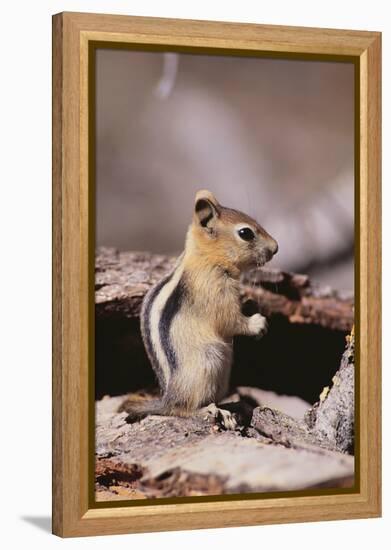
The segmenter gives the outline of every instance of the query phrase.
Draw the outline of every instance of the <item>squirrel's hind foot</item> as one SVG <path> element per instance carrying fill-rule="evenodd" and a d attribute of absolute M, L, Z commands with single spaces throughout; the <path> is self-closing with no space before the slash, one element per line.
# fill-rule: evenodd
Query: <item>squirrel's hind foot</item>
<path fill-rule="evenodd" d="M 237 427 L 237 422 L 234 416 L 230 411 L 217 407 L 215 403 L 210 404 L 199 411 L 203 416 L 205 420 L 209 419 L 214 421 L 218 425 L 227 430 L 235 430 Z"/>

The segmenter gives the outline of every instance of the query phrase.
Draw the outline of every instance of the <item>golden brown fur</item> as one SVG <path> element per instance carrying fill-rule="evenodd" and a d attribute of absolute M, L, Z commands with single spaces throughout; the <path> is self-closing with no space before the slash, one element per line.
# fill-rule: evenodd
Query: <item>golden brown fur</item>
<path fill-rule="evenodd" d="M 232 338 L 238 334 L 261 336 L 266 330 L 266 319 L 259 314 L 247 317 L 242 314 L 239 293 L 239 277 L 242 271 L 251 267 L 265 264 L 277 250 L 277 243 L 257 222 L 245 214 L 222 206 L 209 191 L 201 191 L 196 194 L 194 217 L 187 233 L 185 249 L 172 274 L 153 288 L 145 298 L 141 314 L 141 325 L 144 342 L 152 365 L 158 377 L 162 395 L 160 399 L 147 403 L 137 403 L 133 400 L 124 404 L 122 408 L 130 413 L 129 420 L 133 421 L 149 414 L 190 414 L 202 407 L 221 400 L 227 392 L 232 360 Z M 234 427 L 234 422 L 225 414 L 224 422 L 227 427 Z M 214 407 L 214 414 L 219 410 Z"/>

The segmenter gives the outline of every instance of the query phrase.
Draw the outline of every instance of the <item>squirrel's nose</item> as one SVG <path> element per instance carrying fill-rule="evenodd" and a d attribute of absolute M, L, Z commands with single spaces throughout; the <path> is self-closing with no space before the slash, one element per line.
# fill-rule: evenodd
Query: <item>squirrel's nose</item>
<path fill-rule="evenodd" d="M 265 248 L 265 251 L 266 261 L 270 261 L 273 256 L 273 253 L 270 247 L 266 247 L 268 248 Z"/>
<path fill-rule="evenodd" d="M 267 250 L 268 262 L 278 251 L 278 243 L 274 240 L 268 244 Z"/>
<path fill-rule="evenodd" d="M 269 242 L 265 250 L 266 254 L 266 257 L 268 262 L 273 258 L 274 254 L 277 254 L 278 250 L 278 246 L 277 241 L 272 240 L 274 241 Z"/>

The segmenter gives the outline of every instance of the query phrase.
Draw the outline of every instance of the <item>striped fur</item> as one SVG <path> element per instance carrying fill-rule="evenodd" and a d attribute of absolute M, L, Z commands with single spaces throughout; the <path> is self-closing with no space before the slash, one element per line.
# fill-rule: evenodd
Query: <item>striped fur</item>
<path fill-rule="evenodd" d="M 167 387 L 172 367 L 170 363 L 170 347 L 169 338 L 168 334 L 171 327 L 167 326 L 167 334 L 161 319 L 167 317 L 168 311 L 165 316 L 163 313 L 167 305 L 168 309 L 172 303 L 171 296 L 178 284 L 180 280 L 182 272 L 181 257 L 180 257 L 172 273 L 159 282 L 149 291 L 144 300 L 141 315 L 141 329 L 144 343 L 153 368 L 158 379 L 161 390 L 165 391 Z"/>
<path fill-rule="evenodd" d="M 163 286 L 168 283 L 173 275 L 173 273 L 171 273 L 156 284 L 145 297 L 141 313 L 141 327 L 144 344 L 150 361 L 157 377 L 161 388 L 164 388 L 165 382 L 164 372 L 159 363 L 151 336 L 151 329 L 150 320 L 151 310 L 155 300 Z"/>
<path fill-rule="evenodd" d="M 193 221 L 188 230 L 185 250 L 178 260 L 173 272 L 156 284 L 147 294 L 144 300 L 141 313 L 141 330 L 146 350 L 159 382 L 161 393 L 161 399 L 145 402 L 133 399 L 121 407 L 129 412 L 131 421 L 149 414 L 187 414 L 224 397 L 228 390 L 232 358 L 232 341 L 235 334 L 262 335 L 266 328 L 266 320 L 259 313 L 246 318 L 241 312 L 239 278 L 241 271 L 251 266 L 264 264 L 277 251 L 277 244 L 257 222 L 241 212 L 223 207 L 219 204 L 211 193 L 204 191 L 197 194 Z M 238 237 L 238 228 L 243 225 L 250 227 L 255 236 L 252 242 L 245 242 Z"/>
<path fill-rule="evenodd" d="M 186 296 L 186 289 L 183 276 L 182 277 L 177 284 L 168 298 L 163 308 L 159 322 L 159 331 L 160 341 L 166 357 L 169 366 L 171 371 L 178 369 L 178 361 L 170 333 L 171 324 L 175 316 L 179 311 Z"/>

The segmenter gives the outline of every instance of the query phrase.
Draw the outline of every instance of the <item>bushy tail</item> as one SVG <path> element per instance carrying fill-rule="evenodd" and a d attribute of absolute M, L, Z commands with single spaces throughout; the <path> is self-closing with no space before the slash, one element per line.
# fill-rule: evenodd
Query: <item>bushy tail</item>
<path fill-rule="evenodd" d="M 149 415 L 166 415 L 170 414 L 166 406 L 161 398 L 151 398 L 146 396 L 134 394 L 127 399 L 119 406 L 118 412 L 127 412 L 128 416 L 125 422 L 132 423 L 139 421 Z"/>

